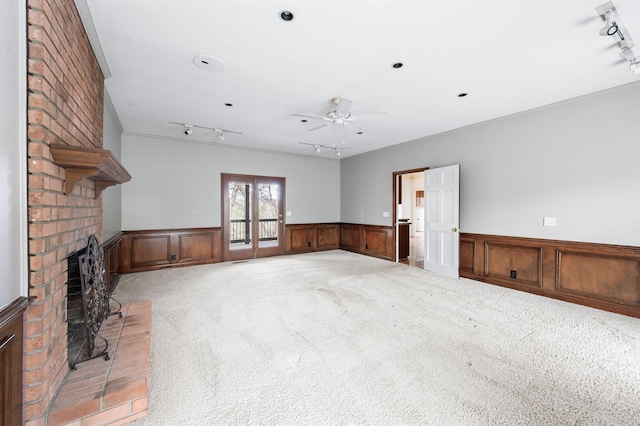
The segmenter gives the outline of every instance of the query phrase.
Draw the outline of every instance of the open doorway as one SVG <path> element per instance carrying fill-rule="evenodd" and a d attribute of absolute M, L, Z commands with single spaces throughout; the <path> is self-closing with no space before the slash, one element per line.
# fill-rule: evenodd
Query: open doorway
<path fill-rule="evenodd" d="M 423 268 L 424 262 L 424 173 L 428 168 L 424 168 L 395 172 L 393 172 L 393 192 L 394 208 L 393 213 L 395 252 L 395 261 Z"/>

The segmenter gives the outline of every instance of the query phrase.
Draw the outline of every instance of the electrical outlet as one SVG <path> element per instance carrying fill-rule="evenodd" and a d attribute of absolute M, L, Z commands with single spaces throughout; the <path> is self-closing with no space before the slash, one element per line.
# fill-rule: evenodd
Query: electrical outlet
<path fill-rule="evenodd" d="M 171 254 L 170 256 L 170 260 L 176 260 L 176 254 Z"/>
<path fill-rule="evenodd" d="M 390 217 L 390 213 L 388 212 L 383 212 L 383 217 L 387 218 Z"/>
<path fill-rule="evenodd" d="M 517 271 L 515 270 L 511 270 L 510 273 L 510 277 L 513 279 L 517 279 Z"/>
<path fill-rule="evenodd" d="M 548 227 L 555 227 L 557 223 L 555 217 L 544 217 L 543 220 L 543 226 Z"/>

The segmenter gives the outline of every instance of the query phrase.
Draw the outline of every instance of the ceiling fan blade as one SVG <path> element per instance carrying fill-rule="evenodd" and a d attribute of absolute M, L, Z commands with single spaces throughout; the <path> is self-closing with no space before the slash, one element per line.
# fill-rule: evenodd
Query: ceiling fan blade
<path fill-rule="evenodd" d="M 313 115 L 301 114 L 297 114 L 295 113 L 291 115 L 293 116 L 309 118 L 326 120 L 330 120 L 326 117 Z"/>
<path fill-rule="evenodd" d="M 365 121 L 379 119 L 384 119 L 388 117 L 390 115 L 386 112 L 382 112 L 378 113 L 366 114 L 356 115 L 352 116 L 355 120 L 360 121 Z"/>
<path fill-rule="evenodd" d="M 329 126 L 334 123 L 328 123 L 324 124 L 320 126 L 306 130 L 308 131 L 312 131 L 320 129 L 324 127 Z"/>
<path fill-rule="evenodd" d="M 352 104 L 352 101 L 348 99 L 342 98 L 340 98 L 336 110 L 337 115 L 340 117 L 346 117 L 348 114 Z"/>

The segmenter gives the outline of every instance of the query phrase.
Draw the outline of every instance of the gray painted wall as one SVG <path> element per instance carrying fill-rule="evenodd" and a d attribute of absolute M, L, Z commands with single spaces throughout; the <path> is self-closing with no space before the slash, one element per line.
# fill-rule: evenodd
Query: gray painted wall
<path fill-rule="evenodd" d="M 123 133 L 122 138 L 122 163 L 132 176 L 132 180 L 122 185 L 122 230 L 167 229 L 221 226 L 221 173 L 230 173 L 286 177 L 286 209 L 293 214 L 285 219 L 288 224 L 302 223 L 335 222 L 340 221 L 340 165 L 338 160 L 240 149 L 211 143 L 202 143 L 145 136 Z"/>
<path fill-rule="evenodd" d="M 379 225 L 391 225 L 392 218 L 383 218 L 384 211 L 392 212 L 392 172 L 428 166 L 432 168 L 459 163 L 461 172 L 460 229 L 465 232 L 640 246 L 640 116 L 640 84 L 635 83 L 625 87 L 561 103 L 442 134 L 341 160 L 341 221 Z M 544 216 L 557 217 L 557 227 L 542 227 Z"/>
<path fill-rule="evenodd" d="M 118 233 L 122 230 L 122 220 L 121 185 L 116 185 L 106 188 L 102 193 L 103 234 L 103 241 L 107 240 Z M 111 151 L 117 160 L 121 160 L 121 139 L 122 129 L 116 114 L 110 100 L 105 88 L 104 125 L 104 131 L 103 148 Z"/>
<path fill-rule="evenodd" d="M 0 236 L 0 288 L 0 309 L 19 297 L 27 295 L 27 247 L 26 222 L 27 218 L 26 207 L 26 120 L 25 47 L 25 1 L 1 1 L 0 6 L 0 54 L 2 58 L 0 62 L 0 134 L 2 138 L 0 145 Z"/>

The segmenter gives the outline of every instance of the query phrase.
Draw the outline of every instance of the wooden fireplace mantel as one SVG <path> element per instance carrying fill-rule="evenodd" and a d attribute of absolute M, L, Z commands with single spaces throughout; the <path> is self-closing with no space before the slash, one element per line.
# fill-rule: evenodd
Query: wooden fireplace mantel
<path fill-rule="evenodd" d="M 131 176 L 123 166 L 116 160 L 111 151 L 95 148 L 90 148 L 55 144 L 51 144 L 50 149 L 52 157 L 54 163 L 59 166 L 65 168 L 65 185 L 64 190 L 65 194 L 71 193 L 74 185 L 85 177 L 95 181 L 95 198 L 99 197 L 102 191 L 106 188 L 117 184 L 121 184 L 130 180 Z"/>

